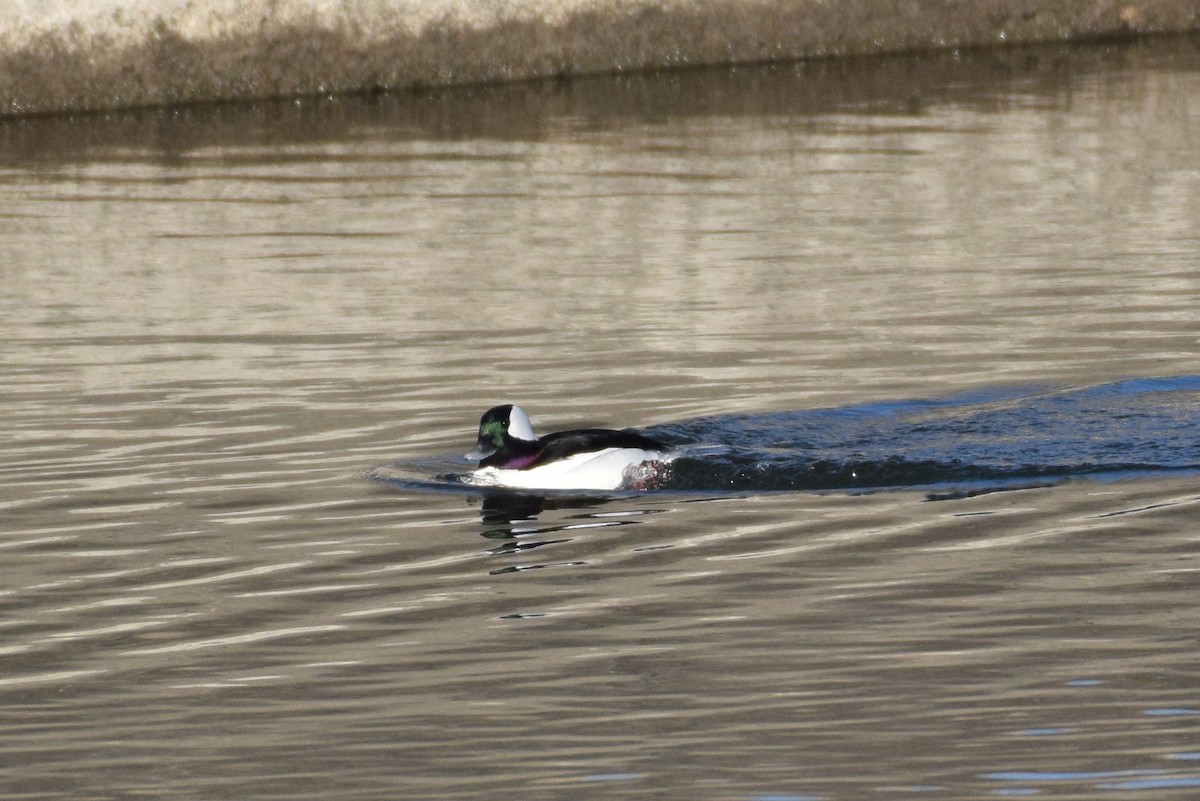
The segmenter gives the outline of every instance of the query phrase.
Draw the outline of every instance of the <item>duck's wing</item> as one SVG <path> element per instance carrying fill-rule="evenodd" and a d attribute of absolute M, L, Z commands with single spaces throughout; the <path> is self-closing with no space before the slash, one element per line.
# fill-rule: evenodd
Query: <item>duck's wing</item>
<path fill-rule="evenodd" d="M 666 445 L 632 430 L 581 429 L 550 434 L 540 439 L 543 451 L 536 460 L 540 463 L 566 458 L 579 453 L 592 452 L 613 448 L 629 448 L 653 451 L 664 451 L 668 449 Z"/>

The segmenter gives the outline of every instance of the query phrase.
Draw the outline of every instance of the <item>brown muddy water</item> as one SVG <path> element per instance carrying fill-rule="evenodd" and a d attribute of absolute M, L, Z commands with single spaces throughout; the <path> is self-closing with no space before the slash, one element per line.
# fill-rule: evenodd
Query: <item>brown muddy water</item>
<path fill-rule="evenodd" d="M 1200 47 L 1187 38 L 1142 44 L 723 70 L 350 100 L 6 123 L 0 131 L 1 328 L 0 799 L 742 799 L 749 801 L 897 798 L 1192 799 L 1200 790 L 1200 494 L 1194 455 L 1200 410 Z M 471 445 L 480 412 L 504 401 L 523 403 L 540 431 L 587 425 L 638 426 L 700 443 L 719 439 L 718 470 L 670 491 L 587 498 L 485 498 L 432 479 Z M 884 491 L 805 483 L 817 448 L 836 476 L 873 466 Z"/>

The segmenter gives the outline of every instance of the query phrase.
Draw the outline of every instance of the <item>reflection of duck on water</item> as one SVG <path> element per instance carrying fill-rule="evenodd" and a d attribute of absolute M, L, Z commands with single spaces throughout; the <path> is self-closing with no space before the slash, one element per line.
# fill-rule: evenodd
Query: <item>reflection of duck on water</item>
<path fill-rule="evenodd" d="M 657 468 L 674 457 L 668 446 L 632 430 L 582 429 L 553 433 L 539 438 L 534 434 L 526 414 L 519 406 L 503 405 L 490 409 L 481 417 L 476 448 L 466 457 L 480 462 L 480 468 L 471 474 L 472 483 L 487 486 L 555 490 L 609 490 L 642 488 L 656 477 Z"/>

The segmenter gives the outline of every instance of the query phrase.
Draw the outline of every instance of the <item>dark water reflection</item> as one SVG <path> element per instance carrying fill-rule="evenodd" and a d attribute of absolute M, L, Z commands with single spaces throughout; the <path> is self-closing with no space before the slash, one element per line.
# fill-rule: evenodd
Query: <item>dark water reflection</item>
<path fill-rule="evenodd" d="M 703 73 L 333 103 L 5 124 L 1 176 L 0 541 L 2 798 L 798 798 L 1193 798 L 1200 773 L 1196 685 L 1197 489 L 1195 411 L 1200 79 L 1193 41 Z M 990 465 L 1014 445 L 1104 443 L 1111 465 L 1154 467 L 1136 480 L 1087 481 L 1079 457 L 1051 485 L 927 502 L 928 491 L 892 481 L 890 492 L 762 492 L 708 483 L 682 491 L 595 499 L 489 497 L 370 480 L 379 466 L 432 464 L 469 446 L 480 410 L 503 400 L 523 402 L 543 429 L 600 424 L 658 429 L 697 443 L 723 425 L 757 464 L 782 426 L 806 421 L 831 460 L 853 436 L 868 454 L 957 450 Z M 913 407 L 910 400 L 958 397 L 960 405 Z"/>

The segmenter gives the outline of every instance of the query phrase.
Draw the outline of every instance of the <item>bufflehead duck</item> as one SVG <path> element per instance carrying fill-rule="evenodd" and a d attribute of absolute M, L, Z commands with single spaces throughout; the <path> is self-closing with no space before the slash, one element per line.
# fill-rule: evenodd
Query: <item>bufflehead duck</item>
<path fill-rule="evenodd" d="M 659 463 L 671 460 L 670 447 L 631 430 L 583 429 L 552 433 L 540 438 L 535 435 L 525 412 L 518 406 L 507 404 L 491 408 L 481 416 L 476 448 L 466 458 L 479 461 L 480 468 L 471 475 L 471 483 L 529 489 L 567 489 L 612 490 L 637 487 L 656 475 Z M 649 463 L 647 471 L 639 469 Z"/>

